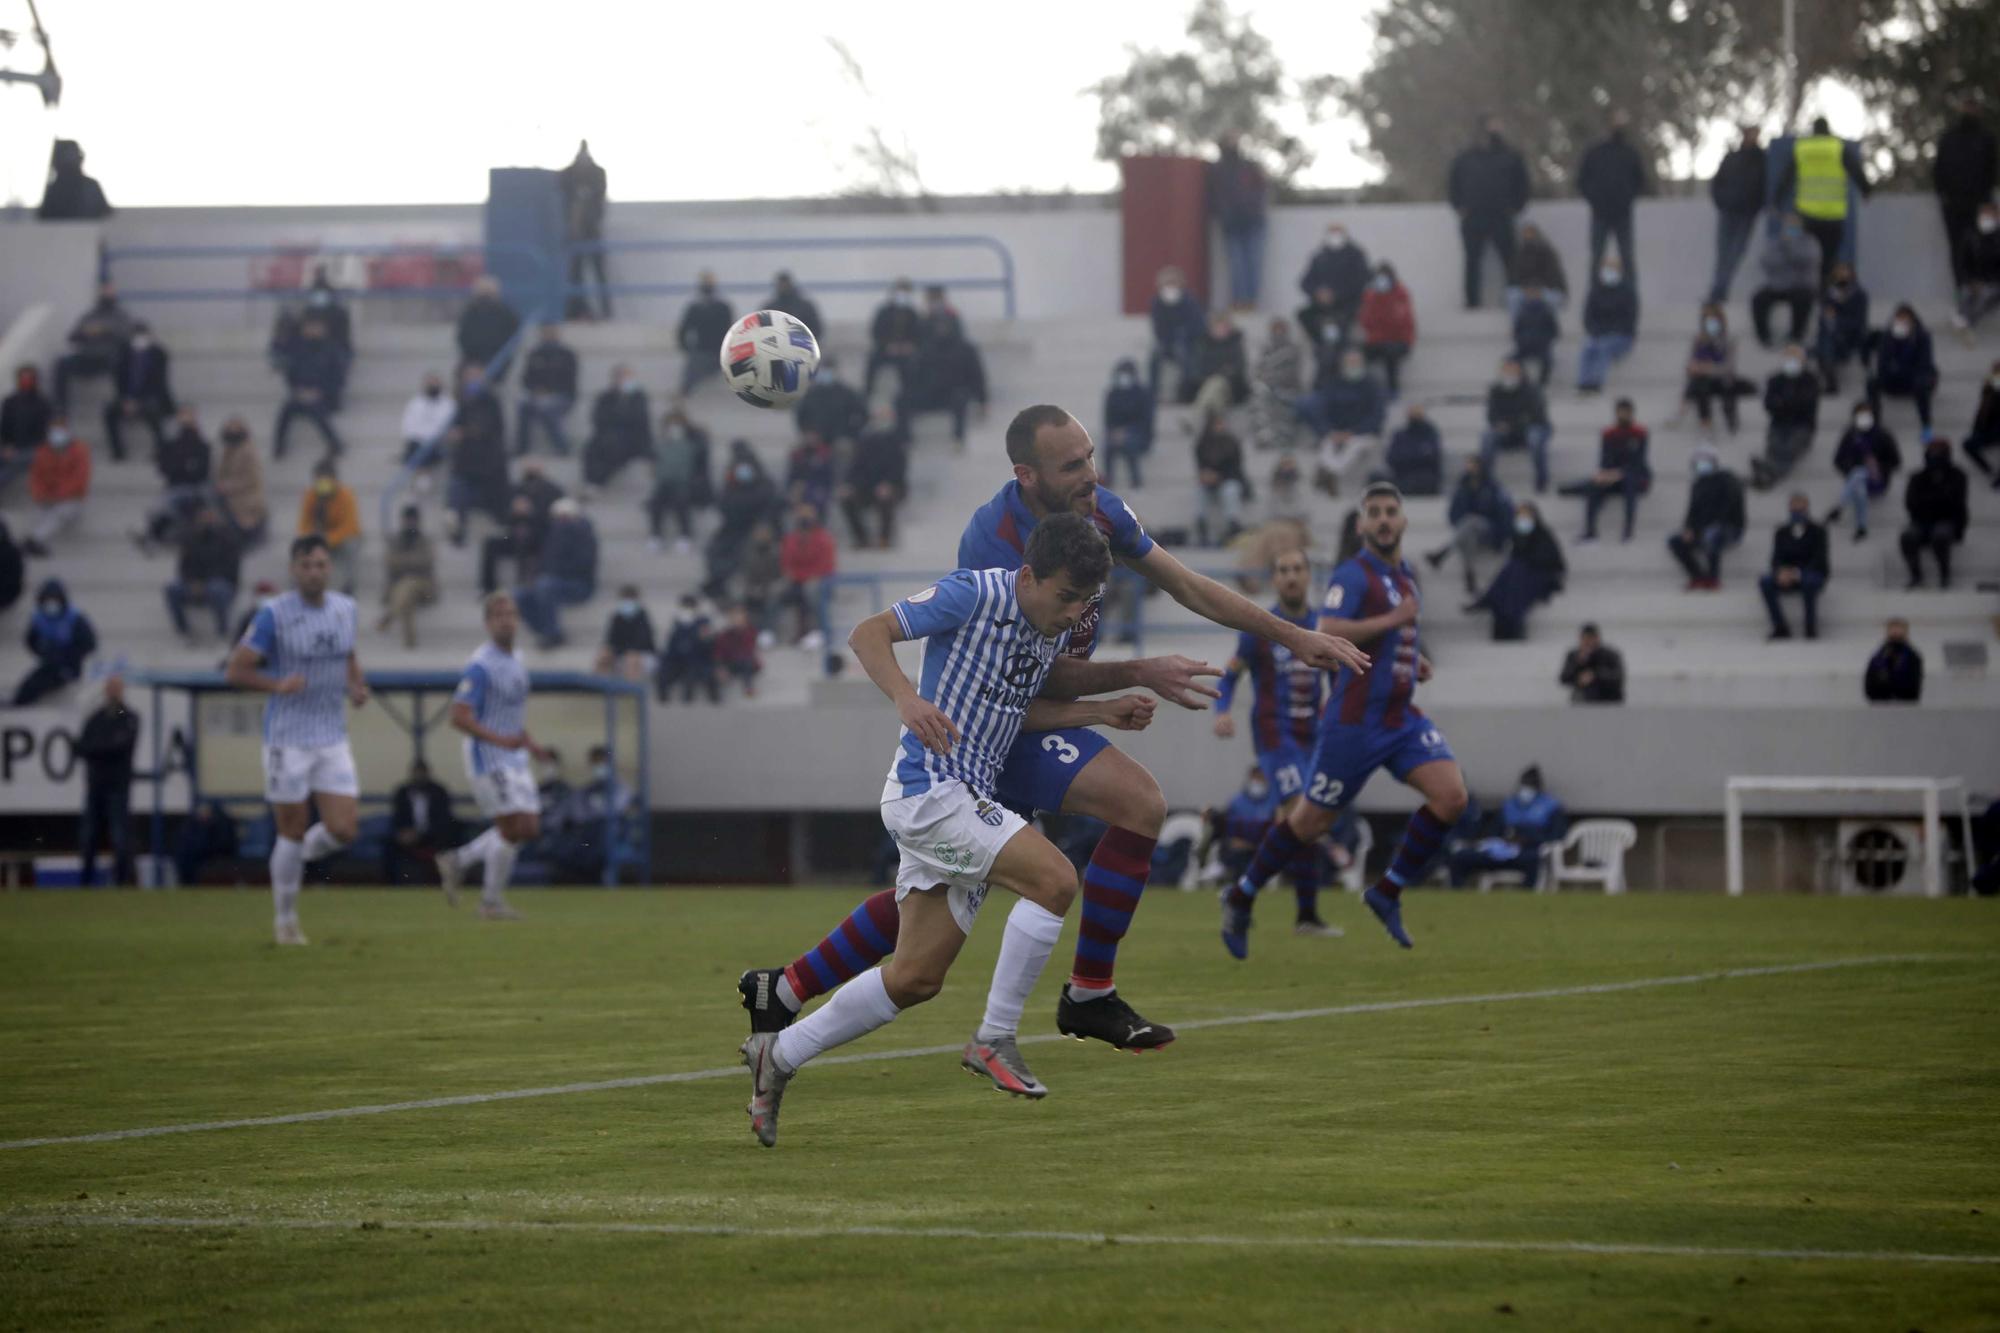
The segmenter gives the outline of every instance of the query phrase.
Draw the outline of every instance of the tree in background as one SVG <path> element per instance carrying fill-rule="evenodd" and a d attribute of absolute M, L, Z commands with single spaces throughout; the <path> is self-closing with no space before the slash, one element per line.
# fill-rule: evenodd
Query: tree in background
<path fill-rule="evenodd" d="M 1909 188 L 1929 188 L 1930 147 L 1955 117 L 1957 103 L 1967 96 L 1983 100 L 1989 108 L 2000 98 L 2000 7 L 1991 0 L 1900 0 L 1891 19 L 1861 34 L 1861 52 L 1852 69 L 1853 79 L 1885 132 L 1868 140 L 1869 169 L 1894 184 Z"/>

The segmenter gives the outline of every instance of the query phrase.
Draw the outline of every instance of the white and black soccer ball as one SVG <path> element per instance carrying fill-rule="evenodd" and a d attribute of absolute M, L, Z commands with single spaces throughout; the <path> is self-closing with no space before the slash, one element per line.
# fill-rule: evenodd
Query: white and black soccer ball
<path fill-rule="evenodd" d="M 762 408 L 789 408 L 805 395 L 821 359 L 816 336 L 806 324 L 788 313 L 766 310 L 749 314 L 735 323 L 720 348 L 720 365 L 726 383 L 742 400 Z"/>

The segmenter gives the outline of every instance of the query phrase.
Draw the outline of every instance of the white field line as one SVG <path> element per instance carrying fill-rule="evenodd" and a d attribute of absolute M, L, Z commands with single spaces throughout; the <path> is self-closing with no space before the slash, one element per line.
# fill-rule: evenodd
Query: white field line
<path fill-rule="evenodd" d="M 1630 992 L 1733 980 L 1945 960 L 1954 955 L 1896 954 L 1793 963 L 1521 991 L 1392 1000 L 1199 1019 L 1175 1025 L 1180 1032 L 1256 1024 L 1456 1006 L 1509 1003 Z M 741 1064 L 705 1069 L 334 1108 L 295 1113 L 122 1129 L 75 1135 L 26 1138 L 0 1142 L 0 1150 L 99 1143 L 180 1134 L 294 1124 L 536 1098 L 601 1092 L 745 1076 Z M 959 1054 L 959 1044 L 852 1053 L 820 1058 L 815 1066 L 832 1066 Z M 1056 1033 L 1022 1036 L 1021 1045 L 1062 1040 Z"/>
<path fill-rule="evenodd" d="M 794 1240 L 873 1238 L 1242 1249 L 1388 1250 L 1749 1260 L 1774 1260 L 1941 1265 L 2000 1266 L 2000 1254 L 1778 1247 L 1712 1246 L 1560 1240 L 1208 1234 L 1168 1235 L 1039 1230 L 989 1230 L 949 1227 L 829 1226 L 766 1227 L 725 1224 L 599 1221 L 543 1221 L 500 1219 L 457 1219 L 430 1221 L 313 1218 L 12 1215 L 0 1217 L 0 1227 L 23 1230 L 58 1230 L 71 1227 L 146 1230 L 383 1231 L 740 1238 Z"/>

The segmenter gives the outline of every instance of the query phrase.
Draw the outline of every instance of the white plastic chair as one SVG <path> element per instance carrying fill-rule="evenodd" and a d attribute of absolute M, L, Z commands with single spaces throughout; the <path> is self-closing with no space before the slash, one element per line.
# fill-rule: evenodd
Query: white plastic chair
<path fill-rule="evenodd" d="M 1620 819 L 1593 819 L 1580 821 L 1572 827 L 1559 845 L 1550 851 L 1540 883 L 1540 891 L 1555 892 L 1564 881 L 1601 884 L 1606 895 L 1622 894 L 1625 890 L 1624 856 L 1636 845 L 1638 834 L 1633 822 Z"/>

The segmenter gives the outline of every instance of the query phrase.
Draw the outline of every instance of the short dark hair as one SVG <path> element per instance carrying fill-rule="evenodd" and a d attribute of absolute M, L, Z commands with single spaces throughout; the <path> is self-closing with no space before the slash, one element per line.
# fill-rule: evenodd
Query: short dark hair
<path fill-rule="evenodd" d="M 316 550 L 326 551 L 330 554 L 330 546 L 324 537 L 318 534 L 305 534 L 294 539 L 289 548 L 289 560 L 294 561 Z"/>
<path fill-rule="evenodd" d="M 1010 461 L 1017 465 L 1035 466 L 1036 462 L 1035 445 L 1040 429 L 1052 426 L 1060 426 L 1072 417 L 1066 409 L 1048 404 L 1038 404 L 1021 410 L 1011 421 L 1005 435 L 1006 450 Z"/>
<path fill-rule="evenodd" d="M 1635 405 L 1633 400 L 1628 397 L 1619 397 L 1614 404 L 1614 411 L 1625 410 L 1635 411 Z"/>
<path fill-rule="evenodd" d="M 1580 636 L 1601 637 L 1598 626 L 1595 622 L 1583 624 L 1580 628 Z"/>
<path fill-rule="evenodd" d="M 1111 551 L 1104 537 L 1090 520 L 1071 512 L 1061 512 L 1043 519 L 1031 533 L 1024 555 L 1024 562 L 1038 580 L 1052 578 L 1058 571 L 1067 572 L 1080 584 L 1093 587 L 1100 585 L 1108 575 L 1111 565 Z"/>
<path fill-rule="evenodd" d="M 1380 497 L 1392 498 L 1401 503 L 1404 497 L 1396 484 L 1387 480 L 1378 480 L 1368 484 L 1361 497 L 1361 502 L 1364 506 L 1368 500 Z"/>

